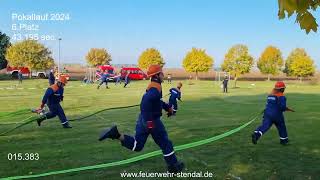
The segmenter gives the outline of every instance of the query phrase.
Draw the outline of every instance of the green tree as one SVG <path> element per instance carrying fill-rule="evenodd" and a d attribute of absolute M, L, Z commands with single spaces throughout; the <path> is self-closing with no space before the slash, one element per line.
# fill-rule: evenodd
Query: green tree
<path fill-rule="evenodd" d="M 221 66 L 222 70 L 231 73 L 234 77 L 234 87 L 236 87 L 237 80 L 242 74 L 250 72 L 250 70 L 253 65 L 253 57 L 249 54 L 248 49 L 249 48 L 245 45 L 239 44 L 232 47 L 231 47 L 225 56 L 223 64 Z"/>
<path fill-rule="evenodd" d="M 7 49 L 6 56 L 5 56 L 10 66 L 23 67 L 27 67 L 31 70 L 42 70 L 47 69 L 53 66 L 54 65 L 54 61 L 52 57 L 51 56 L 51 51 L 42 44 L 34 40 L 23 40 L 25 41 L 18 42 L 14 44 Z"/>
<path fill-rule="evenodd" d="M 282 67 L 284 62 L 283 60 L 281 51 L 277 48 L 272 46 L 268 46 L 261 55 L 257 63 L 257 67 L 258 67 L 261 73 L 269 75 L 268 76 L 268 82 L 270 79 L 270 75 L 276 75 L 280 71 Z"/>
<path fill-rule="evenodd" d="M 279 19 L 284 19 L 286 16 L 286 12 L 288 18 L 294 14 L 296 14 L 296 22 L 300 24 L 300 28 L 305 30 L 307 34 L 312 30 L 312 31 L 317 32 L 317 29 L 318 25 L 316 21 L 316 19 L 311 13 L 312 11 L 316 11 L 316 10 L 320 5 L 320 1 L 318 0 L 278 0 L 279 9 L 278 14 Z"/>
<path fill-rule="evenodd" d="M 107 51 L 106 49 L 102 48 L 91 48 L 86 56 L 86 59 L 89 65 L 90 64 L 92 66 L 104 65 L 105 64 L 110 64 L 110 61 L 112 61 L 111 56 Z"/>
<path fill-rule="evenodd" d="M 157 64 L 163 66 L 165 65 L 165 63 L 160 53 L 157 49 L 153 48 L 148 48 L 141 54 L 138 60 L 138 67 L 142 69 L 147 69 L 150 65 L 155 64 Z"/>
<path fill-rule="evenodd" d="M 288 74 L 286 75 L 297 76 L 301 81 L 303 77 L 313 76 L 315 72 L 316 67 L 315 69 L 314 61 L 310 58 L 312 57 L 308 56 L 305 50 L 301 48 L 296 48 L 290 53 L 286 61 L 286 65 L 285 72 Z"/>
<path fill-rule="evenodd" d="M 204 49 L 191 48 L 193 49 L 187 53 L 183 61 L 183 65 L 184 69 L 188 72 L 195 72 L 196 74 L 196 81 L 198 78 L 198 72 L 208 72 L 208 70 L 212 68 L 213 64 L 214 61 L 212 57 L 211 57 L 206 53 Z"/>
<path fill-rule="evenodd" d="M 7 61 L 5 57 L 6 52 L 7 48 L 11 45 L 10 40 L 10 39 L 4 32 L 3 34 L 0 30 L 0 69 L 2 69 L 6 67 L 7 65 Z"/>

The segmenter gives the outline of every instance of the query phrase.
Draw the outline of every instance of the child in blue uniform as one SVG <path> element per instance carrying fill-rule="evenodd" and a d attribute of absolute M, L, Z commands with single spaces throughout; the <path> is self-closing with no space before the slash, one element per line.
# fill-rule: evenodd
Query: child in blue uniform
<path fill-rule="evenodd" d="M 107 138 L 116 139 L 120 140 L 122 145 L 123 146 L 133 151 L 141 151 L 143 148 L 150 133 L 155 142 L 161 149 L 163 153 L 164 158 L 168 166 L 168 171 L 175 173 L 180 172 L 184 168 L 184 164 L 178 161 L 174 151 L 173 146 L 170 140 L 169 140 L 167 132 L 160 118 L 162 115 L 162 109 L 164 109 L 168 112 L 168 116 L 172 116 L 172 109 L 166 103 L 161 100 L 162 96 L 162 91 L 161 84 L 163 81 L 164 76 L 162 71 L 162 67 L 158 65 L 151 65 L 149 68 L 147 73 L 148 77 L 151 77 L 151 82 L 142 98 L 140 106 L 140 114 L 137 121 L 136 128 L 136 133 L 134 137 L 129 135 L 121 134 L 117 131 L 117 126 L 114 126 L 109 129 L 105 130 L 101 135 L 99 139 L 101 141 Z"/>
<path fill-rule="evenodd" d="M 38 126 L 40 126 L 42 121 L 53 118 L 57 116 L 58 116 L 60 120 L 63 127 L 64 128 L 72 128 L 69 124 L 64 112 L 63 108 L 61 107 L 60 102 L 63 101 L 64 86 L 66 85 L 67 81 L 68 80 L 64 77 L 60 77 L 57 83 L 53 85 L 50 86 L 46 91 L 44 96 L 43 97 L 41 105 L 39 109 L 37 110 L 40 110 L 44 108 L 44 107 L 46 103 L 49 109 L 51 111 L 43 115 L 37 119 Z"/>
<path fill-rule="evenodd" d="M 100 80 L 102 81 L 100 83 L 97 88 L 98 90 L 102 84 L 105 83 L 106 84 L 106 88 L 109 89 L 108 84 L 108 78 L 110 75 L 106 72 L 108 71 L 106 71 L 102 73 L 101 76 Z"/>
<path fill-rule="evenodd" d="M 129 79 L 130 72 L 128 72 L 125 77 L 125 81 L 124 88 L 126 88 L 126 87 L 130 82 L 130 77 Z"/>
<path fill-rule="evenodd" d="M 275 87 L 270 95 L 269 96 L 268 94 L 266 107 L 264 111 L 264 115 L 262 125 L 257 128 L 252 135 L 252 142 L 253 144 L 257 144 L 258 139 L 269 130 L 270 127 L 274 124 L 277 128 L 280 138 L 280 143 L 284 145 L 288 143 L 289 142 L 287 132 L 286 126 L 285 124 L 283 112 L 288 111 L 294 112 L 295 111 L 287 107 L 286 102 L 286 98 L 283 93 L 284 93 L 285 89 L 286 88 L 284 83 L 282 82 L 276 82 Z"/>
<path fill-rule="evenodd" d="M 170 94 L 169 102 L 169 106 L 173 108 L 173 115 L 175 115 L 178 109 L 177 100 L 177 98 L 180 102 L 181 100 L 181 90 L 182 84 L 180 81 L 177 86 L 177 88 L 172 88 L 169 90 Z"/>

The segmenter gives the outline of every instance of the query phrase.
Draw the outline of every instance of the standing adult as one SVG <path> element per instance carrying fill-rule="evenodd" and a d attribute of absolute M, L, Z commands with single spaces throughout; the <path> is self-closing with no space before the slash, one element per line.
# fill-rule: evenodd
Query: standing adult
<path fill-rule="evenodd" d="M 227 75 L 225 75 L 225 77 L 223 81 L 222 82 L 223 89 L 223 93 L 228 93 L 228 82 L 229 80 Z"/>
<path fill-rule="evenodd" d="M 55 79 L 54 70 L 52 69 L 51 68 L 48 79 L 49 83 L 50 86 L 54 84 L 55 84 Z"/>
<path fill-rule="evenodd" d="M 23 76 L 21 70 L 18 71 L 18 76 L 19 84 L 22 84 Z"/>

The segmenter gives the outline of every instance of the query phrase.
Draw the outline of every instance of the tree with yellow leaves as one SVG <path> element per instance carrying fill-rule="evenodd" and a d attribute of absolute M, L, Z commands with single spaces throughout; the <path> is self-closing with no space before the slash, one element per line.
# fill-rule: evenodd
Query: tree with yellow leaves
<path fill-rule="evenodd" d="M 213 58 L 206 53 L 204 49 L 192 48 L 192 50 L 187 53 L 183 61 L 183 65 L 184 69 L 188 72 L 195 72 L 196 74 L 196 81 L 198 78 L 198 72 L 208 72 L 213 66 L 213 62 L 214 62 Z"/>
<path fill-rule="evenodd" d="M 236 87 L 237 80 L 242 74 L 250 72 L 251 69 L 253 65 L 253 58 L 249 53 L 248 47 L 246 45 L 238 44 L 230 48 L 229 50 L 225 56 L 223 64 L 221 66 L 222 70 L 228 72 L 232 75 L 234 76 L 234 87 Z"/>
<path fill-rule="evenodd" d="M 305 50 L 301 48 L 296 48 L 291 52 L 286 61 L 286 65 L 285 72 L 289 75 L 298 77 L 300 80 L 301 81 L 303 77 L 313 76 L 315 72 L 316 67 L 315 69 L 314 61 L 310 58 L 312 57 L 308 56 Z"/>
<path fill-rule="evenodd" d="M 148 48 L 141 54 L 138 60 L 138 67 L 145 70 L 151 65 L 155 64 L 159 65 L 164 66 L 165 63 L 160 53 L 157 49 L 153 48 Z"/>
<path fill-rule="evenodd" d="M 110 64 L 110 61 L 112 61 L 111 56 L 107 51 L 106 49 L 102 48 L 91 48 L 86 56 L 86 59 L 89 65 L 90 64 L 92 66 L 104 65 L 105 64 Z"/>
<path fill-rule="evenodd" d="M 51 68 L 54 64 L 54 60 L 51 56 L 51 51 L 42 44 L 34 40 L 23 40 L 25 41 L 18 42 L 14 44 L 7 49 L 6 56 L 5 56 L 8 61 L 9 66 L 23 67 L 27 67 L 31 70 L 43 70 Z"/>
<path fill-rule="evenodd" d="M 278 14 L 279 19 L 284 19 L 286 16 L 286 12 L 288 17 L 288 18 L 294 14 L 296 14 L 296 22 L 300 24 L 300 28 L 305 30 L 307 34 L 312 30 L 312 31 L 317 32 L 317 29 L 318 25 L 316 21 L 316 19 L 311 12 L 316 10 L 320 5 L 320 0 L 278 0 L 279 9 Z"/>
<path fill-rule="evenodd" d="M 282 67 L 284 62 L 283 60 L 281 51 L 277 48 L 273 46 L 268 46 L 263 52 L 260 57 L 257 63 L 257 66 L 261 73 L 269 75 L 268 76 L 268 82 L 270 79 L 270 75 L 274 75 L 278 74 Z"/>

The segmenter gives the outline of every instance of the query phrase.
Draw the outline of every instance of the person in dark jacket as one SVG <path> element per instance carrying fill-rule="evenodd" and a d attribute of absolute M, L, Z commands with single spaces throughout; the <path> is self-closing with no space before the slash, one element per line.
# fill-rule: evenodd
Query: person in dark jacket
<path fill-rule="evenodd" d="M 63 127 L 64 128 L 72 128 L 69 124 L 69 123 L 66 117 L 63 109 L 60 104 L 61 101 L 63 101 L 64 86 L 67 84 L 67 80 L 65 77 L 61 76 L 56 84 L 50 86 L 46 91 L 44 96 L 43 97 L 40 107 L 37 111 L 41 111 L 44 107 L 46 103 L 50 111 L 41 116 L 37 119 L 38 126 L 41 126 L 41 124 L 44 120 L 53 118 L 57 116 L 58 116 L 60 120 Z"/>
<path fill-rule="evenodd" d="M 227 74 L 222 82 L 223 89 L 223 93 L 228 93 L 228 82 L 229 80 Z"/>
<path fill-rule="evenodd" d="M 125 147 L 133 151 L 141 151 L 143 148 L 149 135 L 151 135 L 155 142 L 161 149 L 163 153 L 164 158 L 168 166 L 168 171 L 175 173 L 182 171 L 184 167 L 183 163 L 178 161 L 173 148 L 172 142 L 169 140 L 167 132 L 160 118 L 162 115 L 162 109 L 164 109 L 168 112 L 168 116 L 172 116 L 172 108 L 166 103 L 161 100 L 162 96 L 162 91 L 161 84 L 164 78 L 161 65 L 151 65 L 149 68 L 147 73 L 148 77 L 151 77 L 151 82 L 147 88 L 146 92 L 143 96 L 140 105 L 140 113 L 137 121 L 136 128 L 136 133 L 134 137 L 132 136 L 126 135 L 119 132 L 116 125 L 107 130 L 103 131 L 99 139 L 101 141 L 108 138 L 120 140 L 121 144 Z"/>
<path fill-rule="evenodd" d="M 23 76 L 21 70 L 18 71 L 18 76 L 19 84 L 22 84 Z"/>
<path fill-rule="evenodd" d="M 252 135 L 252 142 L 253 144 L 257 144 L 257 142 L 261 136 L 267 132 L 273 124 L 275 125 L 278 131 L 278 133 L 280 137 L 280 144 L 286 145 L 289 141 L 286 127 L 283 112 L 288 111 L 294 112 L 295 111 L 289 108 L 288 109 L 286 102 L 286 98 L 283 93 L 284 93 L 286 87 L 284 83 L 280 81 L 276 83 L 274 88 L 272 92 L 267 98 L 267 102 L 266 107 L 264 111 L 263 121 L 261 125 L 256 129 Z"/>
<path fill-rule="evenodd" d="M 55 82 L 54 70 L 52 70 L 54 69 L 50 70 L 49 77 L 48 78 L 49 84 L 50 86 L 56 83 Z"/>

